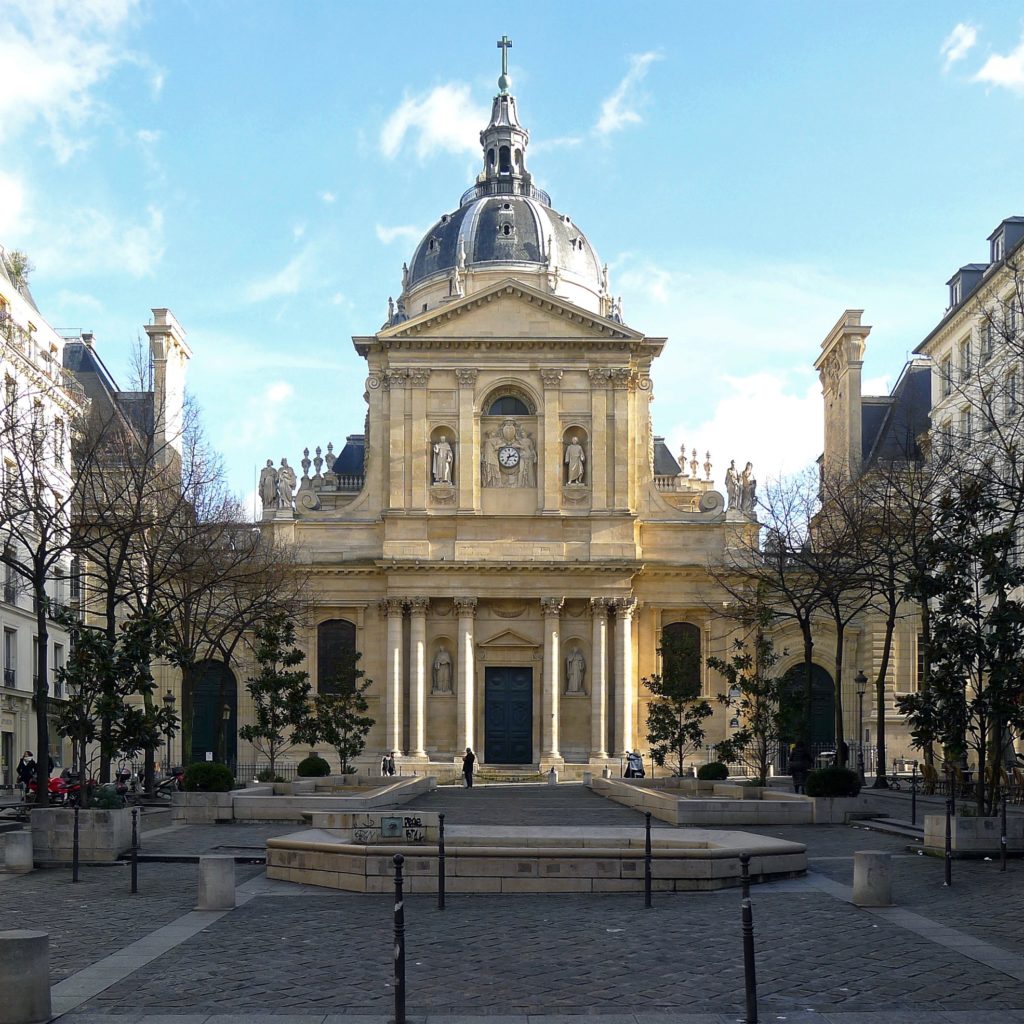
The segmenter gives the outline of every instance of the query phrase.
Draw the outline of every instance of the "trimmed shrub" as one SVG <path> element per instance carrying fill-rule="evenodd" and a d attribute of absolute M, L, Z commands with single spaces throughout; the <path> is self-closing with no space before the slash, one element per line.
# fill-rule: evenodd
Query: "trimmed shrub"
<path fill-rule="evenodd" d="M 814 797 L 851 797 L 859 795 L 861 784 L 858 772 L 849 768 L 835 767 L 812 770 L 808 775 L 805 787 L 806 795 Z"/>
<path fill-rule="evenodd" d="M 232 772 L 226 765 L 214 762 L 199 762 L 191 765 L 187 768 L 184 777 L 184 787 L 187 792 L 228 792 L 234 787 L 234 778 Z"/>
<path fill-rule="evenodd" d="M 709 781 L 723 781 L 727 780 L 729 775 L 728 768 L 724 763 L 718 762 L 710 762 L 700 766 L 697 771 L 697 776 L 698 780 Z"/>
<path fill-rule="evenodd" d="M 93 809 L 108 810 L 119 809 L 125 807 L 126 803 L 125 798 L 114 790 L 113 788 L 101 787 L 93 795 L 91 801 L 91 805 Z"/>
<path fill-rule="evenodd" d="M 297 769 L 297 773 L 299 777 L 323 777 L 330 775 L 330 764 L 324 759 L 316 755 L 312 755 L 299 762 Z"/>
<path fill-rule="evenodd" d="M 264 769 L 259 772 L 256 777 L 256 781 L 260 783 L 282 783 L 287 781 L 283 776 L 276 774 L 272 774 L 269 769 Z"/>

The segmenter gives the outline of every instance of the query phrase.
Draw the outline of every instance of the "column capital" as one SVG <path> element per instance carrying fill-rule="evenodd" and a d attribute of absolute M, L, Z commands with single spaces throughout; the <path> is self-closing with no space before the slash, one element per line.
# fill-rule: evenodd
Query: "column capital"
<path fill-rule="evenodd" d="M 563 375 L 563 369 L 545 368 L 540 371 L 541 378 L 545 388 L 552 388 L 560 386 Z"/>
<path fill-rule="evenodd" d="M 588 369 L 589 380 L 593 386 L 602 386 L 606 387 L 610 384 L 611 372 L 610 368 L 604 367 L 592 367 Z"/>
<path fill-rule="evenodd" d="M 632 616 L 636 608 L 637 602 L 635 597 L 631 595 L 612 599 L 612 603 L 616 611 L 619 616 Z"/>
<path fill-rule="evenodd" d="M 456 597 L 453 601 L 458 616 L 463 617 L 467 616 L 471 617 L 475 617 L 478 602 L 476 598 L 472 597 Z"/>
<path fill-rule="evenodd" d="M 607 615 L 612 603 L 612 599 L 605 597 L 591 598 L 589 604 L 593 615 Z"/>
<path fill-rule="evenodd" d="M 560 615 L 564 604 L 564 597 L 544 597 L 540 599 L 544 616 Z"/>
<path fill-rule="evenodd" d="M 622 389 L 628 388 L 634 377 L 633 370 L 629 367 L 617 367 L 611 369 L 610 377 L 613 388 Z"/>
<path fill-rule="evenodd" d="M 404 600 L 399 598 L 385 598 L 378 601 L 378 608 L 381 615 L 389 617 L 394 616 L 401 616 L 404 610 L 405 604 Z"/>
<path fill-rule="evenodd" d="M 395 388 L 403 388 L 407 382 L 409 370 L 401 369 L 395 370 L 389 369 L 384 371 L 383 376 L 383 385 L 386 391 Z"/>
<path fill-rule="evenodd" d="M 421 388 L 427 385 L 431 371 L 429 368 L 416 368 L 408 371 L 409 386 L 414 387 Z"/>
<path fill-rule="evenodd" d="M 460 387 L 471 387 L 475 385 L 479 371 L 474 368 L 456 369 L 456 376 Z"/>
<path fill-rule="evenodd" d="M 412 616 L 425 616 L 429 608 L 429 597 L 417 596 L 409 599 L 408 604 L 409 609 Z"/>

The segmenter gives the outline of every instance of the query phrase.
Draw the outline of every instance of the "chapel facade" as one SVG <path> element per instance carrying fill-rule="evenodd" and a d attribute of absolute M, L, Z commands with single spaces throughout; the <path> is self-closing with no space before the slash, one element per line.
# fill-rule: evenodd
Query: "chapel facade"
<path fill-rule="evenodd" d="M 658 671 L 662 632 L 688 637 L 705 657 L 725 652 L 732 626 L 707 566 L 722 561 L 725 545 L 756 544 L 753 473 L 729 473 L 730 510 L 713 484 L 710 457 L 676 460 L 652 429 L 653 368 L 667 341 L 629 327 L 590 240 L 533 182 L 527 163 L 528 131 L 521 125 L 506 71 L 480 137 L 483 167 L 474 185 L 432 226 L 403 268 L 402 289 L 378 332 L 352 339 L 366 366 L 364 430 L 339 447 L 307 449 L 299 467 L 266 465 L 259 481 L 265 527 L 309 556 L 314 588 L 307 666 L 317 688 L 335 685 L 344 648 L 359 650 L 375 724 L 364 760 L 392 751 L 409 764 L 452 763 L 470 746 L 484 765 L 547 767 L 615 763 L 629 750 L 646 750 L 646 678 Z M 716 704 L 707 739 L 712 744 L 729 732 L 730 711 Z M 702 666 L 702 691 L 709 697 L 721 692 L 722 683 Z"/>

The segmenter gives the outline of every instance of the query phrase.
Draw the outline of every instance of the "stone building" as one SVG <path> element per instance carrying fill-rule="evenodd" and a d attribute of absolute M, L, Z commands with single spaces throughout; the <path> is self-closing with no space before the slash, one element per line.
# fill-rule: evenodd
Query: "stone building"
<path fill-rule="evenodd" d="M 733 474 L 734 510 L 714 487 L 710 457 L 676 460 L 652 429 L 652 370 L 667 341 L 629 326 L 598 256 L 584 232 L 534 184 L 527 163 L 528 137 L 503 73 L 481 141 L 483 165 L 475 184 L 428 231 L 403 269 L 402 290 L 378 332 L 352 339 L 367 366 L 365 430 L 349 436 L 341 449 L 307 449 L 297 471 L 268 462 L 259 480 L 264 522 L 280 539 L 305 549 L 313 568 L 315 591 L 307 667 L 317 687 L 332 685 L 345 647 L 361 651 L 375 725 L 368 742 L 367 761 L 394 750 L 409 764 L 448 763 L 471 746 L 488 765 L 601 765 L 645 745 L 647 692 L 642 680 L 657 671 L 662 631 L 674 631 L 698 642 L 703 657 L 723 650 L 731 624 L 721 616 L 722 598 L 706 570 L 728 544 L 751 538 L 755 480 Z M 730 719 L 717 704 L 708 739 L 724 737 Z M 712 696 L 722 685 L 702 667 L 702 691 Z"/>

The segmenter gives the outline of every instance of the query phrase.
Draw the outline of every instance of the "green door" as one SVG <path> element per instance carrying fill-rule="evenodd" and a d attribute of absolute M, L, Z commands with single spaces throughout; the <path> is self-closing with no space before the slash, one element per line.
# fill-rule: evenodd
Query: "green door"
<path fill-rule="evenodd" d="M 485 730 L 484 759 L 487 764 L 532 764 L 532 732 L 533 680 L 531 667 L 486 667 L 485 672 Z"/>

